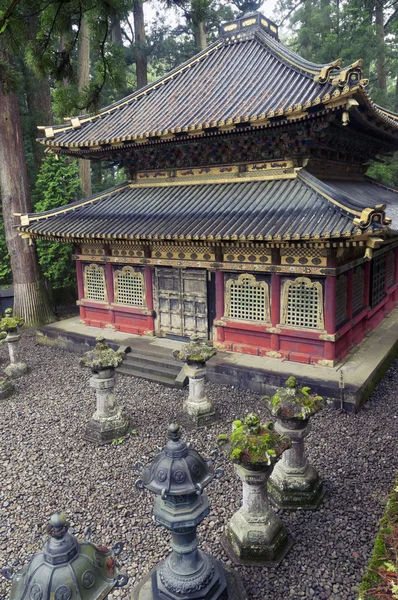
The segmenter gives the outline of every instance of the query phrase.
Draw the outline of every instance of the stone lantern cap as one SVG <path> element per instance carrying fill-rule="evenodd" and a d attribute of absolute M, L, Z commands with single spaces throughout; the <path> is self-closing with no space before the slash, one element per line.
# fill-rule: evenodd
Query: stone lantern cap
<path fill-rule="evenodd" d="M 80 366 L 91 368 L 94 373 L 103 370 L 117 367 L 122 363 L 123 357 L 123 351 L 115 351 L 109 347 L 102 336 L 96 338 L 96 344 L 93 350 L 86 352 L 82 357 L 80 361 Z"/>
<path fill-rule="evenodd" d="M 195 494 L 200 494 L 216 475 L 212 461 L 204 459 L 198 452 L 190 448 L 186 442 L 180 440 L 180 428 L 178 424 L 171 424 L 168 429 L 169 439 L 165 447 L 155 458 L 151 465 L 143 469 L 142 478 L 142 485 L 159 496 L 171 496 Z"/>
<path fill-rule="evenodd" d="M 307 420 L 313 415 L 321 410 L 323 406 L 323 398 L 311 393 L 310 387 L 303 387 L 300 389 L 299 384 L 296 378 L 292 376 L 286 380 L 284 388 L 277 388 L 275 394 L 271 397 L 265 396 L 264 399 L 268 409 L 272 415 L 280 419 L 290 419 Z"/>
<path fill-rule="evenodd" d="M 207 345 L 206 343 L 197 336 L 192 336 L 189 343 L 183 345 L 181 349 L 173 351 L 173 356 L 178 359 L 184 361 L 189 364 L 202 364 L 204 363 L 217 353 L 216 349 Z"/>
<path fill-rule="evenodd" d="M 15 574 L 11 568 L 2 569 L 2 574 L 13 581 L 9 600 L 104 600 L 114 587 L 121 587 L 127 583 L 129 578 L 125 575 L 117 573 L 114 557 L 121 553 L 123 545 L 120 541 L 114 545 L 112 549 L 103 546 L 98 547 L 88 541 L 80 542 L 68 531 L 69 526 L 64 513 L 55 513 L 51 518 L 47 528 L 50 539 L 41 552 L 37 553 L 28 564 Z"/>

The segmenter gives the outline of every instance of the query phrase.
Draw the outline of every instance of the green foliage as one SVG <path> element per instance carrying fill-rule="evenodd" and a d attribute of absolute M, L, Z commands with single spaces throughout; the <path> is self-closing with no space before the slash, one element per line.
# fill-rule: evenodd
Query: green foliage
<path fill-rule="evenodd" d="M 383 517 L 380 522 L 378 533 L 376 537 L 373 552 L 365 574 L 360 587 L 360 600 L 374 600 L 384 598 L 397 598 L 398 567 L 398 478 L 397 478 Z"/>
<path fill-rule="evenodd" d="M 38 213 L 74 202 L 81 196 L 78 168 L 76 161 L 54 155 L 50 153 L 43 161 L 33 193 L 34 209 Z M 54 289 L 63 288 L 76 285 L 75 269 L 72 260 L 72 245 L 63 243 L 43 240 L 37 240 L 37 248 L 40 265 L 44 275 L 51 283 Z"/>
<path fill-rule="evenodd" d="M 309 387 L 304 387 L 299 390 L 299 385 L 295 377 L 291 376 L 285 382 L 285 388 L 277 388 L 276 392 L 272 397 L 266 396 L 262 398 L 265 402 L 271 414 L 276 417 L 289 419 L 290 418 L 307 419 L 320 410 L 323 406 L 323 398 L 312 393 Z"/>
<path fill-rule="evenodd" d="M 0 286 L 9 286 L 12 282 L 12 275 L 10 263 L 10 259 L 6 243 L 4 227 L 4 222 L 1 210 L 0 210 Z M 1 204 L 0 205 L 0 209 L 1 209 Z"/>
<path fill-rule="evenodd" d="M 284 450 L 290 446 L 290 441 L 274 431 L 272 423 L 268 423 L 262 424 L 258 416 L 250 412 L 243 421 L 237 420 L 233 422 L 231 435 L 221 434 L 217 437 L 218 444 L 223 445 L 229 441 L 229 457 L 232 462 L 241 464 L 249 468 L 254 468 L 273 464 Z"/>

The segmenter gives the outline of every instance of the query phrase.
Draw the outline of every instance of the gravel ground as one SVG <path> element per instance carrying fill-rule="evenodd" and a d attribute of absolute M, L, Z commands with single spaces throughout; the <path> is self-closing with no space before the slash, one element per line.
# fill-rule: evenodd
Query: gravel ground
<path fill-rule="evenodd" d="M 47 538 L 44 532 L 49 516 L 56 510 L 65 509 L 75 533 L 82 537 L 85 527 L 91 525 L 93 543 L 110 544 L 120 539 L 125 542 L 125 550 L 119 558 L 120 570 L 129 574 L 129 585 L 114 592 L 109 598 L 128 598 L 135 583 L 169 552 L 169 534 L 151 521 L 153 494 L 136 491 L 134 483 L 138 475 L 134 467 L 137 461 L 148 462 L 166 441 L 168 424 L 181 409 L 186 390 L 172 390 L 146 381 L 118 375 L 117 398 L 130 414 L 137 433 L 122 444 L 97 448 L 83 441 L 82 434 L 95 406 L 94 393 L 88 386 L 89 370 L 79 368 L 77 356 L 59 350 L 36 345 L 31 331 L 24 334 L 24 357 L 33 372 L 16 382 L 17 393 L 2 403 L 0 426 L 0 567 L 8 565 L 19 566 L 40 549 Z M 395 362 L 359 415 L 343 414 L 328 408 L 314 418 L 312 431 L 307 441 L 308 456 L 323 478 L 328 494 L 321 508 L 315 512 L 279 513 L 296 543 L 278 569 L 238 567 L 250 600 L 280 600 L 304 598 L 319 600 L 349 600 L 357 598 L 357 588 L 371 553 L 376 530 L 396 474 L 395 457 L 398 453 L 398 406 L 396 396 L 398 385 L 398 366 Z M 219 458 L 217 465 L 225 468 L 225 477 L 207 487 L 212 511 L 199 528 L 200 548 L 229 563 L 220 543 L 220 536 L 231 516 L 241 505 L 241 486 L 229 463 Z M 210 429 L 183 431 L 185 438 L 206 457 L 215 446 L 218 433 L 229 431 L 230 422 L 250 411 L 258 412 L 264 420 L 266 413 L 259 397 L 248 391 L 207 383 L 207 392 L 220 412 L 221 420 Z M 9 583 L 0 577 L 0 600 L 8 597 Z M 7 347 L 0 347 L 0 365 L 7 363 Z"/>

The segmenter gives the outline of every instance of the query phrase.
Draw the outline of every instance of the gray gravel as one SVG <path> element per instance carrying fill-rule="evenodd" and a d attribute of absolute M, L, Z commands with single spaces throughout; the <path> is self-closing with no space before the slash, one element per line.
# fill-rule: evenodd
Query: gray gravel
<path fill-rule="evenodd" d="M 131 415 L 136 434 L 120 445 L 97 448 L 83 441 L 82 434 L 95 406 L 94 393 L 88 386 L 89 371 L 78 366 L 78 357 L 63 351 L 36 345 L 32 332 L 24 334 L 24 357 L 32 368 L 32 373 L 16 382 L 17 393 L 1 403 L 0 436 L 0 566 L 22 564 L 40 549 L 46 538 L 44 531 L 48 518 L 56 509 L 67 511 L 74 533 L 81 536 L 88 525 L 92 527 L 94 543 L 109 544 L 120 539 L 127 545 L 119 559 L 120 569 L 131 576 L 128 586 L 114 592 L 109 598 L 128 598 L 135 583 L 169 552 L 169 536 L 163 528 L 155 526 L 151 518 L 153 499 L 152 493 L 135 491 L 134 483 L 139 474 L 133 469 L 137 461 L 147 462 L 166 441 L 168 424 L 181 409 L 186 390 L 172 390 L 146 381 L 119 375 L 117 389 L 119 401 Z M 319 511 L 280 514 L 296 543 L 279 569 L 238 567 L 251 600 L 280 600 L 304 598 L 319 600 L 349 600 L 357 598 L 357 588 L 370 556 L 377 527 L 396 474 L 395 458 L 398 453 L 398 407 L 396 393 L 398 386 L 398 366 L 395 362 L 360 415 L 347 415 L 328 408 L 313 419 L 313 428 L 307 443 L 308 455 L 324 480 L 328 495 Z M 241 488 L 230 464 L 220 459 L 217 465 L 225 468 L 225 477 L 207 487 L 212 512 L 199 529 L 201 548 L 229 563 L 220 544 L 220 536 L 231 516 L 240 506 Z M 210 429 L 185 431 L 184 435 L 198 451 L 206 455 L 215 447 L 218 433 L 229 431 L 230 422 L 250 411 L 258 412 L 264 420 L 268 417 L 259 397 L 250 392 L 207 383 L 207 392 L 220 411 L 221 421 Z M 0 578 L 0 600 L 8 598 L 9 582 Z M 0 365 L 7 363 L 7 347 L 0 347 Z"/>

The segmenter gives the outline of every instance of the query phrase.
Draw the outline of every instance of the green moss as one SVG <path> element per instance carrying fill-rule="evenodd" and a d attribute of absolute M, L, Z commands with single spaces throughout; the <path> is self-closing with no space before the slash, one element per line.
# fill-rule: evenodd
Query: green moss
<path fill-rule="evenodd" d="M 229 438 L 226 434 L 219 434 L 217 438 L 217 443 L 219 443 L 228 442 Z"/>
<path fill-rule="evenodd" d="M 375 587 L 380 583 L 382 583 L 382 579 L 378 573 L 378 569 L 383 567 L 390 571 L 389 563 L 397 563 L 398 557 L 395 550 L 390 546 L 386 538 L 393 534 L 393 526 L 398 522 L 398 476 L 396 481 L 384 514 L 380 521 L 378 533 L 375 540 L 374 547 L 371 558 L 361 584 L 360 588 L 359 599 L 376 600 L 376 597 L 366 592 Z M 392 571 L 391 583 L 395 583 L 397 574 Z"/>

